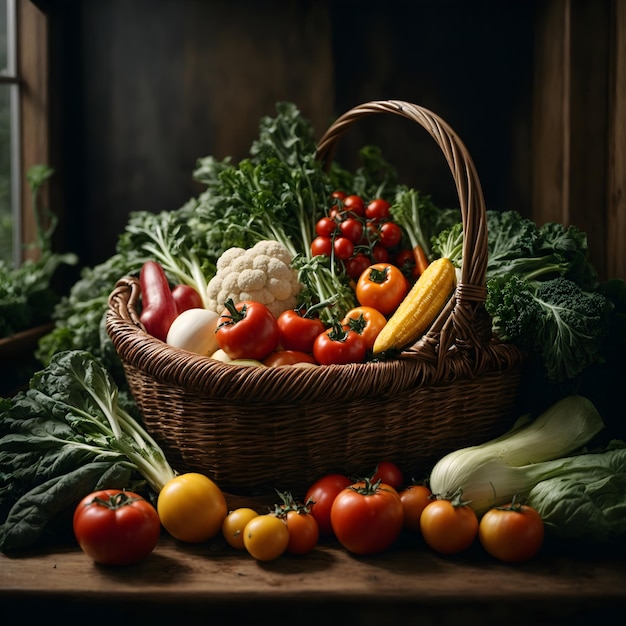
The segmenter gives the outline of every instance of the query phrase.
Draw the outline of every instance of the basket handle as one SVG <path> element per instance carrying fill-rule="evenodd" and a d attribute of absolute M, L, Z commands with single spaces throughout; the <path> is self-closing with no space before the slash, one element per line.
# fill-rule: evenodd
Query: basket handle
<path fill-rule="evenodd" d="M 391 113 L 418 123 L 430 134 L 442 151 L 451 171 L 458 193 L 464 233 L 463 250 L 463 260 L 460 279 L 452 296 L 427 335 L 436 335 L 436 341 L 430 341 L 431 349 L 438 359 L 443 358 L 449 347 L 461 343 L 468 347 L 480 347 L 492 340 L 491 323 L 479 315 L 486 299 L 486 275 L 488 254 L 486 210 L 481 185 L 472 159 L 466 147 L 452 129 L 442 118 L 425 108 L 408 102 L 396 100 L 384 100 L 364 103 L 349 110 L 336 119 L 318 142 L 317 158 L 328 167 L 340 138 L 346 133 L 352 124 L 362 118 L 381 113 Z"/>

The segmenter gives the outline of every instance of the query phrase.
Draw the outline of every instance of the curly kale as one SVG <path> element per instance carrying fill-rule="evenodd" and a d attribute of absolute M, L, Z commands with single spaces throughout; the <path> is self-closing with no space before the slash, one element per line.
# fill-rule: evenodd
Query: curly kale
<path fill-rule="evenodd" d="M 533 283 L 517 275 L 498 277 L 489 280 L 486 308 L 492 317 L 494 330 L 502 339 L 516 342 L 529 351 L 541 356 L 549 379 L 556 381 L 572 379 L 587 367 L 602 360 L 603 342 L 608 333 L 613 305 L 610 300 L 600 293 L 584 291 L 577 283 L 564 277 Z"/>

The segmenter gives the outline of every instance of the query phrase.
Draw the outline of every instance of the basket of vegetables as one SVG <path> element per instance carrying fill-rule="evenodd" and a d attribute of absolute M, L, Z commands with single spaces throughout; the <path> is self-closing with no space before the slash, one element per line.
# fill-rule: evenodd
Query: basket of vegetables
<path fill-rule="evenodd" d="M 497 340 L 492 331 L 492 320 L 486 311 L 487 217 L 480 182 L 469 152 L 446 122 L 426 108 L 402 101 L 375 101 L 358 106 L 339 117 L 322 136 L 308 165 L 299 204 L 284 208 L 298 213 L 298 228 L 313 240 L 320 217 L 313 189 L 331 168 L 336 144 L 352 125 L 372 114 L 398 115 L 426 129 L 446 158 L 458 193 L 462 226 L 462 261 L 456 269 L 446 254 L 432 254 L 413 282 L 405 278 L 403 296 L 382 313 L 383 322 L 362 353 L 350 344 L 370 324 L 361 311 L 358 324 L 349 324 L 346 314 L 364 303 L 354 295 L 364 274 L 374 282 L 370 304 L 383 301 L 376 289 L 394 271 L 387 266 L 372 269 L 373 259 L 351 278 L 346 272 L 337 280 L 337 266 L 346 267 L 338 247 L 328 251 L 300 248 L 285 237 L 277 222 L 263 231 L 265 180 L 258 169 L 245 172 L 258 188 L 242 201 L 241 212 L 257 204 L 262 209 L 245 221 L 246 232 L 263 232 L 255 252 L 236 246 L 223 254 L 209 278 L 191 256 L 186 261 L 198 280 L 200 299 L 187 313 L 173 305 L 167 277 L 159 274 L 157 264 L 144 264 L 141 275 L 123 276 L 110 295 L 106 326 L 146 425 L 176 469 L 206 472 L 224 489 L 233 493 L 260 493 L 277 488 L 301 491 L 319 476 L 336 470 L 361 477 L 383 459 L 393 460 L 407 475 L 420 476 L 442 455 L 500 433 L 509 427 L 525 355 L 516 346 Z M 305 354 L 296 367 L 266 358 L 279 352 Z M 201 318 L 210 318 L 211 332 L 205 333 L 201 349 L 190 349 L 190 339 L 197 345 L 205 323 Z M 238 298 L 233 297 L 233 278 L 225 275 L 236 266 L 239 282 Z M 289 351 L 284 349 L 288 316 L 292 327 Z M 299 345 L 313 326 L 315 342 Z M 184 315 L 188 318 L 184 333 L 176 332 Z M 283 191 L 294 179 L 286 169 Z M 350 212 L 349 200 L 343 195 L 341 209 Z M 321 184 L 319 194 L 329 194 L 330 189 Z"/>

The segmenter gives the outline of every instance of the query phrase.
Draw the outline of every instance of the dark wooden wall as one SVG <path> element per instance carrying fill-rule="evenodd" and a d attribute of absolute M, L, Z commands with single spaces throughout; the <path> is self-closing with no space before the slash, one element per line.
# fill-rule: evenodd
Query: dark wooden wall
<path fill-rule="evenodd" d="M 532 88 L 534 2 L 526 0 L 495 2 L 487 0 L 389 0 L 385 3 L 353 0 L 208 0 L 59 0 L 52 2 L 39 1 L 50 17 L 52 78 L 60 88 L 53 112 L 52 152 L 63 181 L 63 210 L 67 212 L 66 245 L 79 253 L 84 264 L 92 265 L 109 257 L 130 211 L 176 209 L 199 191 L 191 179 L 196 159 L 206 155 L 246 157 L 262 116 L 273 114 L 276 101 L 294 101 L 321 136 L 333 117 L 366 100 L 398 98 L 429 107 L 447 120 L 469 147 L 481 177 L 488 206 L 529 211 L 529 122 Z M 452 180 L 438 149 L 426 133 L 406 120 L 384 118 L 361 123 L 342 140 L 340 158 L 348 167 L 361 144 L 378 144 L 406 180 L 445 206 L 456 202 Z"/>

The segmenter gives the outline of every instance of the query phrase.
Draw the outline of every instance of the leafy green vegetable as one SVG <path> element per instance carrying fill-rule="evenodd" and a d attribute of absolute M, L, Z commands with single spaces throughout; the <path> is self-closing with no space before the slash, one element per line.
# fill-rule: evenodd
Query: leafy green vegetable
<path fill-rule="evenodd" d="M 531 354 L 540 357 L 540 366 L 550 381 L 560 382 L 573 379 L 592 365 L 603 361 L 607 338 L 613 326 L 614 304 L 601 290 L 596 271 L 588 260 L 587 236 L 576 227 L 550 223 L 537 227 L 534 222 L 513 211 L 487 211 L 488 238 L 487 285 L 486 309 L 492 319 L 494 332 L 501 340 L 515 342 Z M 457 223 L 443 230 L 431 240 L 435 256 L 448 256 L 458 268 L 462 262 L 463 233 L 461 224 Z"/>
<path fill-rule="evenodd" d="M 564 459 L 553 476 L 537 483 L 528 494 L 527 503 L 538 511 L 542 518 L 547 532 L 553 537 L 596 545 L 622 543 L 626 540 L 626 442 L 614 441 L 602 452 L 587 453 Z"/>
<path fill-rule="evenodd" d="M 599 292 L 586 292 L 576 283 L 563 277 L 556 278 L 535 284 L 516 275 L 505 278 L 494 278 L 489 283 L 487 309 L 492 315 L 493 328 L 503 340 L 516 342 L 527 350 L 541 355 L 549 378 L 555 380 L 570 380 L 590 365 L 601 360 L 603 343 L 608 331 L 613 304 Z"/>
<path fill-rule="evenodd" d="M 447 454 L 434 465 L 429 478 L 431 490 L 437 495 L 450 498 L 461 490 L 464 500 L 468 501 L 478 514 L 482 514 L 492 507 L 504 504 L 516 496 L 525 497 L 539 481 L 558 475 L 564 457 L 583 449 L 604 427 L 604 423 L 596 407 L 585 397 L 572 395 L 560 399 L 534 419 L 529 415 L 524 416 L 508 431 L 501 436 L 481 444 L 459 449 Z"/>
<path fill-rule="evenodd" d="M 57 516 L 73 508 L 84 495 L 98 488 L 140 488 L 143 483 L 154 492 L 159 492 L 162 485 L 175 475 L 159 446 L 133 417 L 119 405 L 117 387 L 108 373 L 94 356 L 84 351 L 68 351 L 55 354 L 48 366 L 33 376 L 28 390 L 0 402 L 0 532 L 0 551 L 21 550 L 37 542 Z"/>
<path fill-rule="evenodd" d="M 60 265 L 73 265 L 77 263 L 77 256 L 71 253 L 59 254 L 52 251 L 51 239 L 58 220 L 57 216 L 49 211 L 45 212 L 50 225 L 44 229 L 42 210 L 38 202 L 38 197 L 41 187 L 53 174 L 54 170 L 44 165 L 35 165 L 28 170 L 27 177 L 31 190 L 33 207 L 37 228 L 37 239 L 35 246 L 38 251 L 38 257 L 24 260 L 18 268 L 0 259 L 0 337 L 6 337 L 23 330 L 50 321 L 55 307 L 61 297 L 51 282 Z"/>

